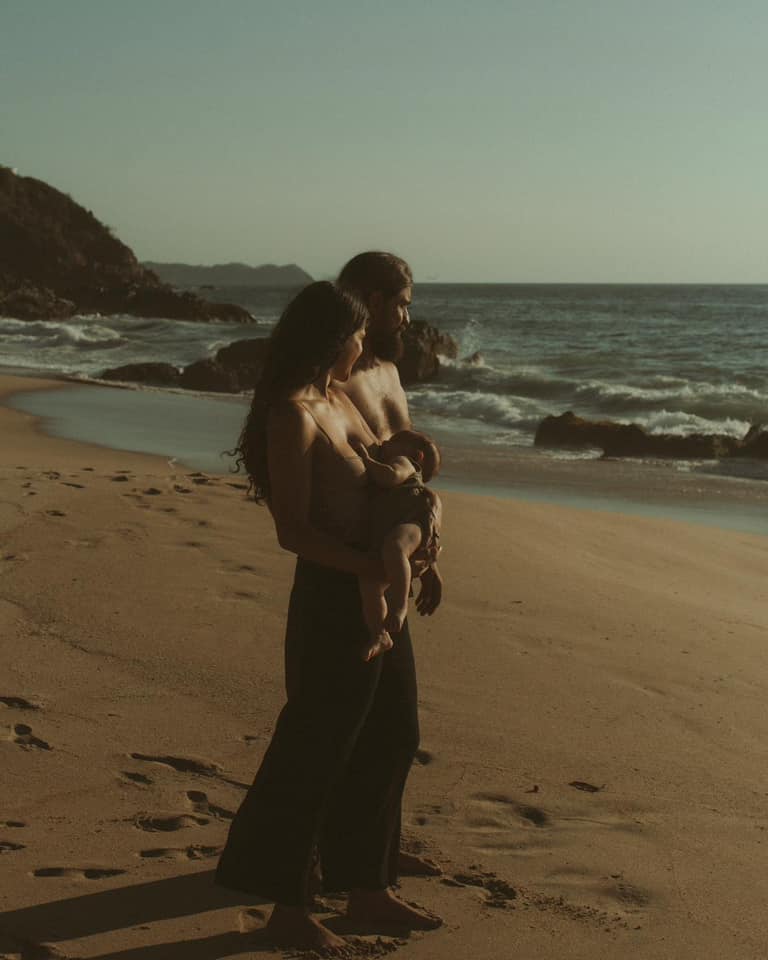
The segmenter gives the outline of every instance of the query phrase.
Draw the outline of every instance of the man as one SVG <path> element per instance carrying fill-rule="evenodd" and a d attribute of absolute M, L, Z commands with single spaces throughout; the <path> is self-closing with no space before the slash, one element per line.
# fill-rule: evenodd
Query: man
<path fill-rule="evenodd" d="M 353 401 L 380 443 L 400 430 L 412 428 L 407 401 L 395 363 L 403 354 L 402 334 L 409 324 L 409 309 L 412 297 L 412 273 L 406 261 L 388 252 L 367 252 L 355 256 L 344 266 L 337 280 L 339 286 L 357 295 L 368 307 L 370 319 L 362 354 L 347 382 L 338 385 Z M 432 615 L 442 600 L 442 578 L 435 563 L 421 573 L 421 589 L 416 601 L 417 611 L 422 615 Z"/>
<path fill-rule="evenodd" d="M 362 354 L 346 382 L 337 384 L 353 401 L 379 442 L 386 440 L 399 430 L 411 428 L 407 399 L 395 363 L 403 354 L 402 334 L 409 324 L 409 311 L 412 295 L 412 275 L 409 265 L 399 257 L 386 252 L 366 252 L 353 257 L 344 267 L 336 283 L 342 288 L 357 295 L 368 307 L 370 318 Z M 442 578 L 434 562 L 421 572 L 416 608 L 421 615 L 432 615 L 439 606 L 442 596 Z M 442 872 L 433 862 L 400 849 L 397 869 L 400 874 L 433 875 Z M 411 644 L 407 620 L 399 637 Z"/>

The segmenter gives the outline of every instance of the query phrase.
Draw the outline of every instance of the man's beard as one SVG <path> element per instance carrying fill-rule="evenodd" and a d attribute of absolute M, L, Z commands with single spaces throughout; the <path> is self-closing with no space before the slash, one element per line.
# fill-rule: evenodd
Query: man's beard
<path fill-rule="evenodd" d="M 373 354 L 380 360 L 395 362 L 403 357 L 404 349 L 401 329 L 393 330 L 377 330 L 369 328 L 367 336 L 370 340 L 370 344 Z"/>

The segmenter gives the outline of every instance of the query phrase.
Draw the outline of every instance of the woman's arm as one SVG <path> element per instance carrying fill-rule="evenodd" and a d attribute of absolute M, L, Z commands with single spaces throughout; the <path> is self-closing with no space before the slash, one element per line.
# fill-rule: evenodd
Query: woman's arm
<path fill-rule="evenodd" d="M 319 530 L 310 523 L 310 510 L 312 475 L 312 448 L 317 436 L 317 427 L 311 416 L 299 406 L 288 402 L 270 412 L 267 430 L 267 452 L 271 493 L 270 505 L 280 546 L 308 560 L 358 575 L 371 576 L 382 573 L 380 558 L 348 546 Z"/>

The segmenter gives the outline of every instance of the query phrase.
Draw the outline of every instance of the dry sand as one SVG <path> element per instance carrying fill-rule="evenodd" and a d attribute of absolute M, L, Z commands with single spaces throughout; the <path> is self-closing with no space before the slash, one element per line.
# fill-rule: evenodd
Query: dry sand
<path fill-rule="evenodd" d="M 397 950 L 404 960 L 548 958 L 762 958 L 768 954 L 768 711 L 768 539 L 708 528 L 551 506 L 445 494 L 444 607 L 430 620 L 411 616 L 419 665 L 423 749 L 409 782 L 404 812 L 407 837 L 443 862 L 444 878 L 404 879 L 402 893 L 445 916 L 444 928 L 402 940 L 370 937 L 352 941 L 351 954 Z M 196 476 L 163 460 L 46 438 L 29 416 L 2 408 L 0 415 L 0 722 L 1 957 L 184 960 L 264 957 L 269 951 L 259 933 L 267 907 L 215 889 L 210 876 L 231 815 L 253 775 L 282 701 L 282 632 L 293 560 L 277 547 L 267 511 L 245 502 L 238 478 Z M 1 377 L 0 392 L 52 384 Z"/>

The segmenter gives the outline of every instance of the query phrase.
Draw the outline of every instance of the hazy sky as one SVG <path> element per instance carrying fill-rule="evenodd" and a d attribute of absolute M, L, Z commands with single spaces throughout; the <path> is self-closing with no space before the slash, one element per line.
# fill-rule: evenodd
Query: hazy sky
<path fill-rule="evenodd" d="M 142 260 L 297 262 L 316 276 L 332 275 L 348 257 L 364 248 L 391 249 L 410 259 L 418 279 L 458 281 L 639 281 L 766 282 L 766 226 L 768 222 L 767 5 L 764 0 L 498 0 L 374 0 L 0 0 L 0 162 L 68 192 L 112 227 Z"/>

